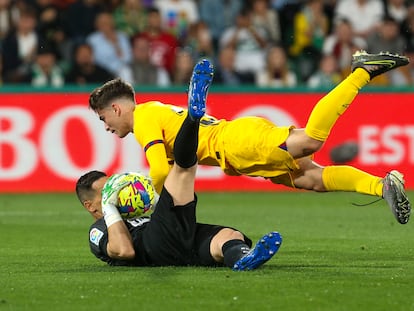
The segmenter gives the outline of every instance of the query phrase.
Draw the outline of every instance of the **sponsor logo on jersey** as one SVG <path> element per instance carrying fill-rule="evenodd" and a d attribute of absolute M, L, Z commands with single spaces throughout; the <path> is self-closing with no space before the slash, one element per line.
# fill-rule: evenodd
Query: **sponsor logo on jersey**
<path fill-rule="evenodd" d="M 137 218 L 127 219 L 127 222 L 134 227 L 139 227 L 146 223 L 150 221 L 150 218 L 148 217 L 141 217 Z"/>
<path fill-rule="evenodd" d="M 90 242 L 91 242 L 96 245 L 99 246 L 99 242 L 102 237 L 104 233 L 98 229 L 97 228 L 93 228 L 90 232 Z"/>

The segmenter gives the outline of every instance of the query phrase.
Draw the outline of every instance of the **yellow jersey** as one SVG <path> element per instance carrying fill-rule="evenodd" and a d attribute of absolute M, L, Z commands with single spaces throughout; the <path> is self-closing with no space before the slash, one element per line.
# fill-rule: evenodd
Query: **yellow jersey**
<path fill-rule="evenodd" d="M 220 166 L 227 175 L 238 175 L 259 176 L 270 178 L 290 173 L 298 168 L 297 164 L 283 146 L 292 127 L 278 127 L 267 119 L 256 117 L 244 117 L 229 121 L 206 115 L 200 120 L 199 137 L 199 142 L 197 154 L 199 165 Z M 135 138 L 144 150 L 150 169 L 149 174 L 153 181 L 156 191 L 160 193 L 165 179 L 174 161 L 173 148 L 176 136 L 187 114 L 187 110 L 177 106 L 154 101 L 137 104 L 134 111 L 134 120 L 133 131 Z"/>

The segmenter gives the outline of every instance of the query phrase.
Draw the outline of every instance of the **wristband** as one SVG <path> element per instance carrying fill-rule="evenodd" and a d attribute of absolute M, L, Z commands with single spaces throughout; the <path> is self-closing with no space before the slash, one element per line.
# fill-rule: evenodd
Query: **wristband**
<path fill-rule="evenodd" d="M 116 206 L 111 204 L 107 204 L 102 207 L 102 211 L 104 215 L 104 219 L 107 227 L 109 227 L 115 223 L 123 220 Z"/>

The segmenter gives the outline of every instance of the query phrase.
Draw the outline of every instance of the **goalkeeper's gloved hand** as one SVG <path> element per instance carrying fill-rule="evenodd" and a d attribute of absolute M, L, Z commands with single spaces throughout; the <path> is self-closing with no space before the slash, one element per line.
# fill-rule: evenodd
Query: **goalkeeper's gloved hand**
<path fill-rule="evenodd" d="M 123 180 L 124 174 L 113 174 L 107 181 L 104 185 L 102 192 L 102 200 L 101 204 L 105 222 L 107 227 L 108 227 L 117 222 L 122 220 L 122 218 L 117 207 L 118 201 L 118 197 L 120 190 L 129 184 L 129 180 Z"/>

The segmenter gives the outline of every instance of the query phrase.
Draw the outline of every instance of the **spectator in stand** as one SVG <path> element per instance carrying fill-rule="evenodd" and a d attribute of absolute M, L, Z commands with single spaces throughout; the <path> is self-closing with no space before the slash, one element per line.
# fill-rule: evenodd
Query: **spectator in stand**
<path fill-rule="evenodd" d="M 197 62 L 201 58 L 208 58 L 212 59 L 215 55 L 212 41 L 210 32 L 207 25 L 203 21 L 199 21 L 194 23 L 190 26 L 188 35 L 186 40 L 183 45 L 186 48 L 190 50 L 192 54 L 194 61 Z"/>
<path fill-rule="evenodd" d="M 400 32 L 400 28 L 398 23 L 391 17 L 384 17 L 377 32 L 373 33 L 367 38 L 368 50 L 372 53 L 378 53 L 382 51 L 388 51 L 394 54 L 398 54 L 403 55 L 405 51 L 406 47 L 406 43 L 403 37 Z M 380 78 L 373 81 L 373 85 L 395 85 L 398 83 L 398 79 L 393 79 L 393 77 L 399 76 L 401 72 L 407 70 L 407 68 L 397 68 L 394 72 L 390 72 L 383 74 Z"/>
<path fill-rule="evenodd" d="M 58 9 L 62 10 L 66 10 L 69 6 L 70 5 L 77 1 L 75 0 L 54 0 L 54 4 L 58 7 Z"/>
<path fill-rule="evenodd" d="M 177 38 L 180 43 L 184 42 L 188 34 L 189 29 L 190 25 L 198 21 L 199 19 L 197 4 L 194 0 L 156 0 L 155 5 L 160 11 L 163 25 L 164 29 L 166 29 Z"/>
<path fill-rule="evenodd" d="M 150 43 L 147 38 L 143 37 L 135 37 L 132 42 L 133 56 L 132 64 L 131 65 L 131 69 L 124 73 L 121 73 L 120 77 L 134 85 L 148 85 L 164 87 L 170 85 L 170 80 L 168 72 L 163 68 L 155 65 L 151 63 L 150 54 Z M 129 72 L 132 75 L 128 76 Z"/>
<path fill-rule="evenodd" d="M 235 66 L 235 57 L 236 53 L 233 47 L 225 47 L 219 51 L 218 59 L 217 64 L 215 70 L 214 79 L 214 83 L 229 86 L 238 86 L 244 84 L 255 84 L 255 76 L 250 73 L 244 74 L 236 71 Z"/>
<path fill-rule="evenodd" d="M 403 22 L 402 23 L 402 29 L 401 27 L 403 37 L 404 37 L 406 49 L 410 51 L 414 51 L 414 2 L 411 3 L 407 5 L 407 15 Z"/>
<path fill-rule="evenodd" d="M 48 43 L 40 43 L 36 55 L 35 63 L 31 66 L 31 70 L 27 78 L 29 83 L 34 87 L 53 87 L 58 88 L 64 86 L 65 79 L 64 78 L 64 74 L 62 70 L 57 63 L 57 56 L 52 44 Z"/>
<path fill-rule="evenodd" d="M 341 0 L 336 7 L 334 15 L 334 20 L 335 22 L 341 19 L 345 19 L 349 20 L 351 24 L 354 31 L 354 35 L 359 36 L 366 38 L 371 34 L 376 32 L 385 13 L 383 4 L 382 0 Z"/>
<path fill-rule="evenodd" d="M 186 49 L 181 49 L 177 52 L 176 57 L 175 66 L 172 81 L 173 84 L 178 86 L 187 85 L 191 78 L 193 68 L 195 64 L 190 51 Z"/>
<path fill-rule="evenodd" d="M 0 0 L 0 47 L 2 41 L 6 36 L 14 27 L 14 26 L 17 22 L 19 17 L 19 11 L 16 5 L 10 0 Z"/>
<path fill-rule="evenodd" d="M 267 43 L 268 39 L 265 32 L 260 28 L 256 28 L 252 23 L 252 17 L 251 12 L 247 9 L 243 9 L 237 17 L 235 25 L 230 27 L 225 30 L 220 39 L 220 49 L 228 47 L 234 48 L 236 52 L 235 67 L 236 71 L 245 74 L 251 74 L 255 75 L 264 68 Z"/>
<path fill-rule="evenodd" d="M 36 31 L 37 20 L 36 19 L 36 13 L 33 8 L 27 7 L 20 12 L 20 17 L 17 22 L 16 29 L 8 34 L 3 41 L 2 48 L 2 56 L 3 70 L 2 75 L 4 83 L 19 83 L 24 81 L 29 73 L 30 67 L 34 60 L 39 39 L 39 35 Z"/>
<path fill-rule="evenodd" d="M 253 25 L 257 28 L 262 28 L 266 33 L 267 38 L 269 39 L 271 43 L 276 44 L 281 43 L 281 31 L 279 21 L 279 17 L 278 12 L 270 7 L 269 0 L 251 0 L 252 4 L 252 19 Z"/>
<path fill-rule="evenodd" d="M 2 59 L 1 48 L 0 51 L 0 72 L 2 72 L 3 65 L 2 63 Z M 1 75 L 0 76 L 0 87 L 2 86 L 4 82 L 3 83 L 3 79 Z"/>
<path fill-rule="evenodd" d="M 121 4 L 123 0 L 101 0 L 102 6 L 103 6 L 103 10 L 107 12 L 114 13 L 114 12 Z"/>
<path fill-rule="evenodd" d="M 199 7 L 200 19 L 205 22 L 210 30 L 212 37 L 212 41 L 215 52 L 218 53 L 219 47 L 219 41 L 221 36 L 225 29 L 230 27 L 236 23 L 236 19 L 244 4 L 244 0 L 199 0 Z"/>
<path fill-rule="evenodd" d="M 132 51 L 129 38 L 125 33 L 116 30 L 113 18 L 111 14 L 106 12 L 102 12 L 97 15 L 96 20 L 96 31 L 91 34 L 87 37 L 87 42 L 91 45 L 96 63 L 110 72 L 115 76 L 119 76 L 120 72 L 126 70 L 129 66 L 132 60 Z"/>
<path fill-rule="evenodd" d="M 143 0 L 123 0 L 119 6 L 115 10 L 113 14 L 116 28 L 121 31 L 122 31 L 130 37 L 144 30 L 146 24 L 147 14 L 145 6 L 143 4 Z"/>
<path fill-rule="evenodd" d="M 256 85 L 260 87 L 282 88 L 283 87 L 293 87 L 297 85 L 297 77 L 294 71 L 291 70 L 289 64 L 286 51 L 282 46 L 278 45 L 279 46 L 273 46 L 268 49 L 266 60 L 266 65 L 264 69 L 257 74 L 256 79 Z"/>
<path fill-rule="evenodd" d="M 323 0 L 308 0 L 300 11 L 294 16 L 293 42 L 289 49 L 289 55 L 294 58 L 297 72 L 301 81 L 305 82 L 313 72 L 317 69 L 321 55 L 323 43 L 328 33 L 329 27 L 329 22 L 328 18 L 324 12 Z"/>
<path fill-rule="evenodd" d="M 150 43 L 150 47 L 151 63 L 159 67 L 166 69 L 171 78 L 173 73 L 175 59 L 176 55 L 176 51 L 178 47 L 178 42 L 176 38 L 162 28 L 161 17 L 160 13 L 158 9 L 154 7 L 148 9 L 147 21 L 147 25 L 144 31 L 134 36 L 145 37 Z"/>
<path fill-rule="evenodd" d="M 368 50 L 372 53 L 379 53 L 382 51 L 388 51 L 394 54 L 398 54 L 403 55 L 406 45 L 403 37 L 400 33 L 399 25 L 397 21 L 391 17 L 384 17 L 377 32 L 373 33 L 367 38 Z"/>
<path fill-rule="evenodd" d="M 346 78 L 350 73 L 351 68 L 352 56 L 357 50 L 367 50 L 367 44 L 365 39 L 361 37 L 353 35 L 352 26 L 349 21 L 345 19 L 341 19 L 335 24 L 333 33 L 326 38 L 323 45 L 322 51 L 325 56 L 329 55 L 333 55 L 337 62 L 338 66 L 338 70 L 341 72 L 342 78 Z"/>
<path fill-rule="evenodd" d="M 56 54 L 57 60 L 62 61 L 62 65 L 70 62 L 71 55 L 70 54 L 71 47 L 69 45 L 70 43 L 67 39 L 64 29 L 63 25 L 63 21 L 62 10 L 56 5 L 54 0 L 34 0 L 34 6 L 37 12 L 37 31 L 42 38 L 48 41 L 48 45 L 49 44 L 54 46 L 52 47 Z"/>
<path fill-rule="evenodd" d="M 142 0 L 145 7 L 150 8 L 148 7 L 153 7 L 154 5 L 154 0 Z"/>
<path fill-rule="evenodd" d="M 95 24 L 96 16 L 103 10 L 101 5 L 100 0 L 78 0 L 72 4 L 70 4 L 64 14 L 64 25 L 65 31 L 71 40 L 75 45 L 85 41 L 86 37 L 95 31 Z"/>
<path fill-rule="evenodd" d="M 410 62 L 406 67 L 405 70 L 401 70 L 397 72 L 393 75 L 391 75 L 391 84 L 401 86 L 413 86 L 414 84 L 414 62 Z M 410 59 L 414 59 L 414 48 L 412 47 L 408 47 L 405 51 L 404 55 L 408 57 Z"/>
<path fill-rule="evenodd" d="M 76 46 L 73 57 L 74 61 L 69 71 L 66 75 L 65 82 L 79 85 L 92 84 L 103 83 L 114 78 L 114 75 L 102 67 L 96 64 L 94 58 L 92 49 L 90 45 L 84 43 Z"/>
<path fill-rule="evenodd" d="M 385 0 L 385 3 L 386 15 L 391 17 L 395 20 L 396 20 L 400 27 L 405 19 L 406 19 L 408 11 L 407 8 L 407 4 L 406 6 L 405 0 Z"/>
<path fill-rule="evenodd" d="M 307 86 L 311 88 L 326 88 L 330 89 L 335 86 L 342 81 L 342 77 L 340 72 L 339 72 L 336 58 L 332 55 L 324 55 L 321 59 L 319 65 L 319 69 L 314 73 L 310 77 L 307 82 Z"/>

